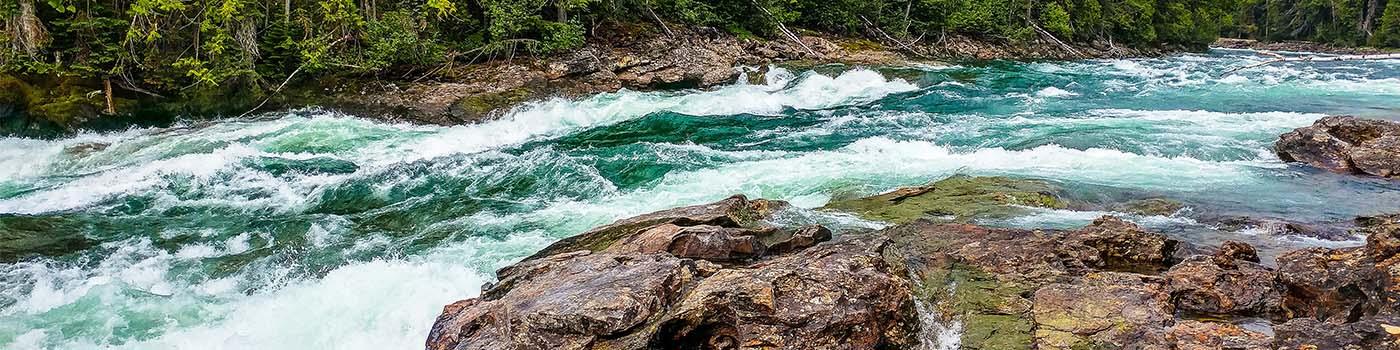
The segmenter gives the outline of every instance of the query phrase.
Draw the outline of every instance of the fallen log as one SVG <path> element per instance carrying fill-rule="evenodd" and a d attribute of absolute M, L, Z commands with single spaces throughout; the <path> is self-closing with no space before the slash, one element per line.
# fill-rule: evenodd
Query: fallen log
<path fill-rule="evenodd" d="M 1275 57 L 1274 59 L 1251 64 L 1225 71 L 1221 75 L 1227 75 L 1242 70 L 1283 62 L 1326 62 L 1349 61 L 1374 60 L 1381 60 L 1400 59 L 1400 53 L 1367 55 L 1318 56 L 1286 57 L 1279 54 L 1265 51 L 1259 51 L 1263 54 Z"/>

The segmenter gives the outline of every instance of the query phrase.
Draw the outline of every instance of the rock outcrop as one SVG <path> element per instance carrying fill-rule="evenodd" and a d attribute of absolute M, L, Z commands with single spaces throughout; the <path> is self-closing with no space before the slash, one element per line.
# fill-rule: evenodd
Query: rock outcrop
<path fill-rule="evenodd" d="M 1400 177 L 1400 122 L 1364 119 L 1348 116 L 1333 116 L 1320 119 L 1311 126 L 1300 128 L 1282 135 L 1275 145 L 1275 150 L 1281 159 L 1287 162 L 1299 162 L 1335 172 L 1362 174 L 1391 178 Z"/>
<path fill-rule="evenodd" d="M 433 326 L 427 349 L 924 349 L 955 340 L 962 349 L 1400 349 L 1400 215 L 1359 218 L 1356 233 L 1369 237 L 1364 247 L 1304 249 L 1280 256 L 1277 270 L 1260 264 L 1258 253 L 1249 244 L 1227 241 L 1218 247 L 1196 246 L 1109 216 L 1076 230 L 1035 230 L 996 228 L 919 218 L 878 231 L 833 233 L 821 226 L 783 227 L 765 221 L 787 203 L 735 197 L 714 203 L 655 212 L 615 222 L 562 241 L 498 273 L 498 282 L 484 287 L 480 297 L 449 304 Z M 887 194 L 880 198 L 889 205 L 901 205 Z M 894 192 L 918 197 L 917 191 Z"/>
<path fill-rule="evenodd" d="M 759 225 L 758 221 L 786 203 L 733 197 L 716 203 L 668 210 L 622 220 L 558 243 L 528 259 L 498 272 L 499 282 L 485 287 L 480 297 L 445 306 L 427 341 L 427 349 L 846 349 L 911 348 L 917 341 L 913 299 L 908 281 L 896 274 L 883 257 L 888 242 L 881 240 L 845 240 L 812 247 L 831 238 L 831 231 L 817 225 L 790 230 Z"/>

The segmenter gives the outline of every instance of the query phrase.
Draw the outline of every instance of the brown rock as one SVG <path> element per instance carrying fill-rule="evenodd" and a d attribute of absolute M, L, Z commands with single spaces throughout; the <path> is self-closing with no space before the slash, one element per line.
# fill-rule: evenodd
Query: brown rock
<path fill-rule="evenodd" d="M 882 255 L 884 243 L 878 240 L 841 242 L 813 247 L 796 254 L 777 258 L 743 269 L 722 270 L 698 283 L 661 323 L 653 340 L 661 348 L 688 348 L 683 344 L 732 344 L 745 349 L 855 349 L 912 348 L 918 341 L 912 337 L 918 332 L 912 297 L 907 280 L 892 274 Z"/>
<path fill-rule="evenodd" d="M 1249 244 L 1237 241 L 1224 241 L 1212 257 L 1217 265 L 1226 266 L 1233 265 L 1235 260 L 1257 263 L 1261 261 L 1255 248 Z"/>
<path fill-rule="evenodd" d="M 678 257 L 700 259 L 715 261 L 725 261 L 756 258 L 764 254 L 766 246 L 759 242 L 758 236 L 765 233 L 761 231 L 739 228 L 729 228 L 707 225 L 689 226 L 683 227 L 667 223 L 642 231 L 636 235 L 622 239 L 603 251 L 618 254 L 641 254 L 668 253 Z"/>
<path fill-rule="evenodd" d="M 1148 232 L 1134 224 L 1112 216 L 1103 216 L 1084 228 L 1067 233 L 1067 241 L 1092 248 L 1097 251 L 1097 255 L 1086 259 L 1090 266 L 1120 271 L 1158 271 L 1170 267 L 1172 254 L 1178 242 L 1157 233 Z"/>
<path fill-rule="evenodd" d="M 1365 174 L 1383 177 L 1400 176 L 1400 123 L 1387 121 L 1363 119 L 1349 116 L 1334 116 L 1320 119 L 1311 126 L 1300 128 L 1282 135 L 1275 145 L 1275 149 L 1281 159 L 1287 162 L 1300 162 L 1335 172 Z"/>
<path fill-rule="evenodd" d="M 705 225 L 732 228 L 740 228 L 746 226 L 753 226 L 773 212 L 788 206 L 787 202 L 759 199 L 751 201 L 741 195 L 737 195 L 714 203 L 669 209 L 620 220 L 556 242 L 531 256 L 526 260 L 577 250 L 603 251 L 622 239 L 659 225 L 668 224 L 679 226 L 694 226 Z"/>
<path fill-rule="evenodd" d="M 832 239 L 832 232 L 824 226 L 818 225 L 811 225 L 799 229 L 783 238 L 781 235 L 771 235 L 767 244 L 768 254 L 776 255 L 785 254 L 807 248 Z"/>
<path fill-rule="evenodd" d="M 1207 322 L 1192 320 L 1183 320 L 1178 322 L 1167 331 L 1167 340 L 1172 345 L 1171 349 L 1184 350 L 1246 350 L 1271 348 L 1273 337 L 1267 334 L 1249 330 L 1234 324 L 1219 322 Z"/>
<path fill-rule="evenodd" d="M 1196 256 L 1171 268 L 1165 275 L 1177 309 L 1186 312 L 1211 315 L 1263 315 L 1271 312 L 1278 308 L 1280 290 L 1275 279 L 1275 272 L 1254 262 L 1234 260 L 1227 264 L 1218 264 L 1216 257 Z"/>
<path fill-rule="evenodd" d="M 579 252 L 548 257 L 511 270 L 517 275 L 501 278 L 511 282 L 498 284 L 481 299 L 461 301 L 445 307 L 431 331 L 427 343 L 429 350 L 492 349 L 588 349 L 603 340 L 616 337 L 644 323 L 667 308 L 682 296 L 683 287 L 701 277 L 693 265 L 684 260 L 666 255 L 620 255 Z"/>
<path fill-rule="evenodd" d="M 915 344 L 918 325 L 909 282 L 889 265 L 884 254 L 888 241 L 875 237 L 816 245 L 831 238 L 831 231 L 816 225 L 789 231 L 769 227 L 743 228 L 738 223 L 756 220 L 784 203 L 745 199 L 738 195 L 717 203 L 667 210 L 618 221 L 575 237 L 573 245 L 557 249 L 560 253 L 532 257 L 497 272 L 499 282 L 485 286 L 480 298 L 461 301 L 446 306 L 427 339 L 426 349 L 727 349 L 750 348 L 789 349 L 848 349 L 909 348 Z"/>
<path fill-rule="evenodd" d="M 1351 350 L 1400 350 L 1400 318 L 1393 317 L 1367 317 L 1343 324 L 1321 321 L 1311 318 L 1299 318 L 1274 326 L 1275 338 L 1273 349 L 1328 349 Z"/>

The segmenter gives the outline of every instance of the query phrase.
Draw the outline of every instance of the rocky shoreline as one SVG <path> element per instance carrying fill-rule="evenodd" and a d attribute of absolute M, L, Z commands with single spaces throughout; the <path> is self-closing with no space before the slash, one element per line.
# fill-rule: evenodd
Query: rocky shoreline
<path fill-rule="evenodd" d="M 1211 246 L 1180 240 L 1109 215 L 1073 230 L 991 228 L 969 224 L 970 219 L 1012 215 L 1026 207 L 1064 208 L 1078 205 L 1057 196 L 1047 182 L 961 176 L 865 198 L 836 201 L 819 210 L 893 223 L 884 229 L 835 232 L 819 225 L 797 226 L 772 219 L 791 209 L 786 202 L 735 196 L 715 203 L 665 210 L 618 221 L 560 241 L 521 262 L 498 271 L 498 282 L 484 287 L 479 297 L 446 305 L 425 343 L 427 349 L 1027 349 L 1400 349 L 1400 214 L 1358 218 L 1349 234 L 1365 237 L 1364 246 L 1345 248 L 1308 248 L 1281 253 L 1273 264 L 1264 264 L 1254 246 L 1234 240 Z M 1355 130 L 1374 138 L 1400 137 L 1396 129 L 1347 127 L 1373 123 L 1349 117 L 1332 117 L 1281 137 L 1279 153 L 1347 150 L 1333 142 L 1296 144 L 1296 134 L 1322 128 L 1332 137 L 1349 143 Z M 1147 200 L 1124 206 L 1158 213 L 1180 207 L 1167 200 Z M 1284 158 L 1322 165 L 1304 157 Z"/>
<path fill-rule="evenodd" d="M 963 35 L 948 35 L 937 43 L 908 46 L 804 31 L 797 34 L 801 41 L 742 38 L 713 28 L 674 26 L 668 32 L 643 25 L 609 28 L 582 48 L 562 55 L 544 57 L 522 57 L 470 65 L 452 73 L 453 79 L 425 82 L 365 84 L 354 88 L 341 87 L 321 105 L 362 115 L 382 115 L 415 122 L 447 125 L 477 122 L 499 116 L 500 112 L 526 101 L 555 97 L 574 98 L 624 89 L 647 91 L 653 90 L 704 89 L 735 82 L 741 75 L 740 67 L 749 66 L 764 69 L 771 64 L 789 64 L 804 66 L 833 63 L 874 66 L 937 64 L 943 60 L 1124 58 L 1158 55 L 1186 50 L 1182 48 L 1138 49 L 1116 46 L 1103 42 L 1075 45 L 1069 50 L 1039 38 L 1020 44 L 997 38 L 980 38 Z M 751 78 L 761 77 L 760 71 Z"/>
<path fill-rule="evenodd" d="M 1039 38 L 1017 43 L 1003 38 L 948 34 L 939 40 L 916 44 L 885 42 L 799 30 L 800 41 L 741 37 L 715 28 L 673 25 L 666 30 L 646 24 L 615 24 L 603 27 L 580 48 L 560 54 L 544 56 L 476 57 L 427 74 L 407 75 L 401 79 L 348 76 L 331 76 L 293 84 L 267 100 L 258 111 L 318 106 L 369 118 L 425 124 L 450 125 L 474 123 L 498 117 L 506 110 L 526 102 L 554 97 L 575 98 L 623 89 L 642 90 L 704 89 L 737 81 L 742 66 L 765 68 L 772 63 L 805 66 L 832 63 L 874 66 L 908 65 L 912 63 L 935 64 L 944 60 L 1121 58 L 1161 55 L 1190 49 L 1185 47 L 1131 48 L 1101 42 L 1061 45 Z M 143 122 L 160 123 L 159 119 L 187 115 L 192 104 L 206 113 L 236 116 L 261 104 L 262 98 L 224 94 L 199 102 L 133 92 L 117 86 L 116 115 L 104 115 L 105 101 L 92 82 L 0 76 L 0 84 L 13 92 L 0 95 L 0 125 L 19 133 L 70 132 L 78 129 Z"/>
<path fill-rule="evenodd" d="M 1249 39 L 1221 38 L 1210 46 L 1218 48 L 1260 50 L 1265 51 L 1278 51 L 1307 52 L 1344 55 L 1364 55 L 1394 53 L 1395 49 L 1385 49 L 1366 47 L 1345 47 L 1322 43 L 1303 41 L 1291 41 L 1265 42 Z"/>

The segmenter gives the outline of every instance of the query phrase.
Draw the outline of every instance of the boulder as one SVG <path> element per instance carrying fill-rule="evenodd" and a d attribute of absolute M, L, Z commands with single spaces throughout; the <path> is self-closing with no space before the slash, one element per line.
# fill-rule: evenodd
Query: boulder
<path fill-rule="evenodd" d="M 911 348 L 919 328 L 910 285 L 884 258 L 888 242 L 875 236 L 822 244 L 832 238 L 831 231 L 819 225 L 787 229 L 756 225 L 757 220 L 785 204 L 736 196 L 716 203 L 666 210 L 623 220 L 585 232 L 554 248 L 550 254 L 540 254 L 498 271 L 498 282 L 485 286 L 479 298 L 464 300 L 446 306 L 431 331 L 425 347 L 432 350 L 459 349 L 837 349 Z"/>
<path fill-rule="evenodd" d="M 914 337 L 918 329 L 910 286 L 904 278 L 894 274 L 882 256 L 884 242 L 877 240 L 857 240 L 817 246 L 792 255 L 775 258 L 744 269 L 724 269 L 700 281 L 668 314 L 652 337 L 654 348 L 675 349 L 697 348 L 710 349 L 857 349 L 911 348 L 919 342 Z"/>
<path fill-rule="evenodd" d="M 1299 162 L 1335 172 L 1365 174 L 1383 177 L 1400 177 L 1400 123 L 1387 121 L 1364 119 L 1348 116 L 1333 116 L 1320 119 L 1311 126 L 1300 128 L 1282 135 L 1275 145 L 1275 151 L 1284 162 Z"/>
<path fill-rule="evenodd" d="M 1090 248 L 1095 254 L 1080 258 L 1090 266 L 1109 270 L 1124 271 L 1159 271 L 1170 266 L 1173 254 L 1179 242 L 1157 233 L 1148 232 L 1134 224 L 1112 216 L 1105 216 L 1097 219 L 1089 225 L 1081 229 L 1068 232 L 1066 238 L 1068 244 L 1084 246 Z"/>
<path fill-rule="evenodd" d="M 1266 315 L 1278 309 L 1280 290 L 1273 271 L 1255 262 L 1236 260 L 1221 263 L 1223 259 L 1198 255 L 1174 266 L 1164 274 L 1177 309 L 1188 313 L 1218 316 L 1223 315 L 1241 315 L 1245 316 Z"/>
<path fill-rule="evenodd" d="M 1286 287 L 1282 302 L 1288 318 L 1308 317 L 1326 321 L 1331 320 L 1341 322 L 1356 319 L 1365 314 L 1375 312 L 1373 299 L 1377 297 L 1379 274 L 1372 260 L 1365 255 L 1364 249 L 1358 248 L 1333 249 L 1328 248 L 1311 248 L 1286 253 L 1277 258 L 1279 281 Z"/>
<path fill-rule="evenodd" d="M 488 289 L 480 299 L 469 299 L 446 306 L 429 334 L 427 350 L 498 349 L 590 349 L 600 343 L 619 336 L 645 323 L 681 298 L 685 287 L 701 276 L 702 269 L 692 262 L 664 254 L 634 255 L 597 254 L 582 251 L 538 259 L 511 270 L 511 274 L 501 277 L 502 282 Z"/>

